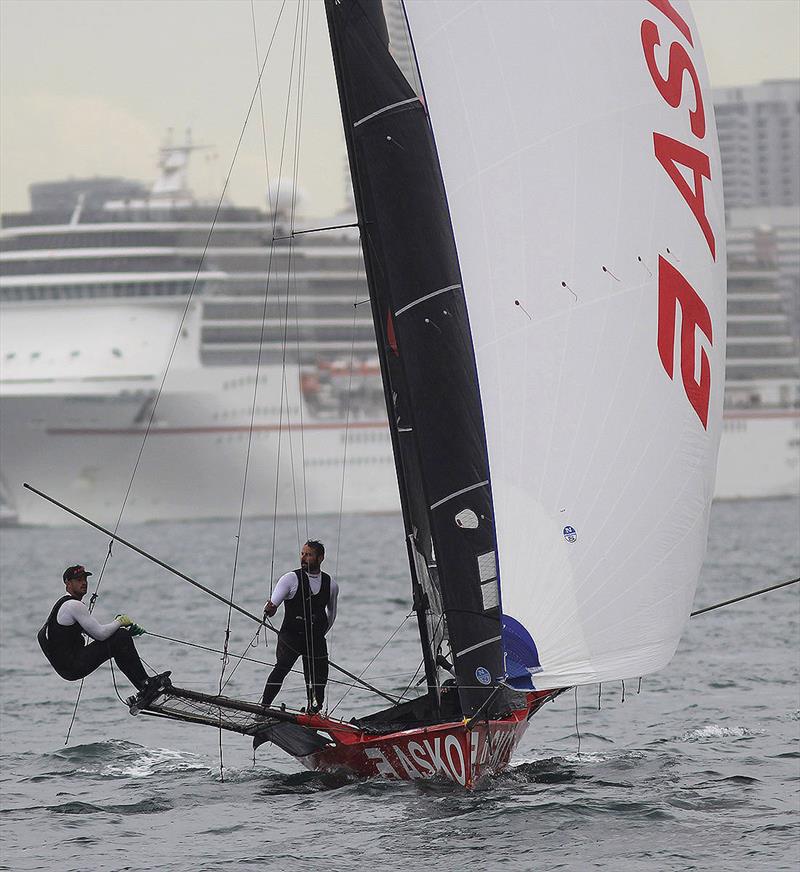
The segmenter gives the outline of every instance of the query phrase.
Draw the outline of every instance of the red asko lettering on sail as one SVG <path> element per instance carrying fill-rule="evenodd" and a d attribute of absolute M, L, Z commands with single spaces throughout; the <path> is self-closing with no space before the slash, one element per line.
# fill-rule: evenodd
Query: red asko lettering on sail
<path fill-rule="evenodd" d="M 659 289 L 658 308 L 658 349 L 662 364 L 669 377 L 673 378 L 676 305 L 681 308 L 680 345 L 680 362 L 682 381 L 688 399 L 700 419 L 703 427 L 707 428 L 711 378 L 710 361 L 704 349 L 700 347 L 700 379 L 695 381 L 694 372 L 696 327 L 712 342 L 712 322 L 707 308 L 699 296 L 678 270 L 666 259 L 659 255 L 658 272 Z"/>
<path fill-rule="evenodd" d="M 709 311 L 702 299 L 681 273 L 663 257 L 658 258 L 658 352 L 666 373 L 673 379 L 676 318 L 676 306 L 681 308 L 681 321 L 679 349 L 681 374 L 685 393 L 703 426 L 707 428 L 711 381 L 711 365 L 705 350 L 700 346 L 700 378 L 695 380 L 696 330 L 700 330 L 711 345 L 713 337 L 712 323 Z M 703 184 L 705 179 L 711 180 L 710 160 L 707 153 L 698 148 L 658 132 L 653 132 L 654 154 L 689 207 L 707 243 L 712 259 L 716 259 L 715 237 L 706 213 Z M 687 73 L 693 92 L 694 108 L 689 111 L 689 127 L 692 135 L 702 142 L 707 131 L 703 99 L 697 73 L 689 53 L 679 41 L 673 41 L 669 48 L 667 76 L 662 75 L 655 58 L 655 48 L 661 44 L 660 32 L 655 22 L 645 18 L 641 26 L 641 41 L 648 70 L 657 89 L 669 106 L 678 109 L 683 99 L 683 88 Z M 692 49 L 694 45 L 690 27 L 669 0 L 649 0 L 678 30 Z M 691 172 L 691 185 L 678 167 L 686 167 Z"/>

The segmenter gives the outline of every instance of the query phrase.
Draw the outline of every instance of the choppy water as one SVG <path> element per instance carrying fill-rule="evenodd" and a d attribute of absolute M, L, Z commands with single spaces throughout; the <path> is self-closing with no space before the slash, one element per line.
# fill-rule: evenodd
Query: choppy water
<path fill-rule="evenodd" d="M 43 659 L 33 638 L 50 605 L 61 593 L 60 572 L 70 562 L 101 566 L 107 543 L 87 529 L 17 530 L 2 532 L 2 661 L 1 870 L 165 870 L 169 872 L 259 869 L 423 869 L 796 870 L 800 859 L 800 663 L 798 659 L 800 595 L 794 587 L 692 620 L 673 663 L 638 687 L 603 686 L 599 711 L 597 687 L 578 692 L 579 755 L 574 694 L 564 695 L 535 717 L 509 772 L 469 794 L 442 783 L 351 782 L 307 772 L 270 745 L 259 750 L 255 764 L 246 738 L 224 737 L 224 782 L 220 776 L 218 734 L 213 730 L 129 715 L 116 696 L 108 665 L 87 680 L 68 747 L 63 746 L 78 687 L 55 677 Z M 340 576 L 343 592 L 331 656 L 352 669 L 370 658 L 406 615 L 408 585 L 400 521 L 393 516 L 343 519 L 340 557 L 330 547 L 326 568 Z M 800 503 L 784 500 L 715 505 L 709 553 L 696 600 L 698 607 L 798 574 Z M 123 610 L 156 633 L 219 649 L 223 639 L 226 608 L 116 545 L 103 581 L 96 614 L 103 620 Z M 230 592 L 235 539 L 232 522 L 131 526 L 121 532 L 216 590 Z M 219 656 L 147 635 L 138 646 L 153 668 L 173 668 L 175 683 L 209 691 L 219 681 Z M 257 613 L 265 598 L 273 524 L 262 520 L 245 526 L 235 582 L 235 600 Z M 408 621 L 368 675 L 385 687 L 401 688 L 419 658 L 413 621 Z M 264 666 L 242 661 L 225 691 L 256 699 L 263 683 Z M 269 658 L 272 649 L 250 648 L 251 624 L 233 615 L 230 649 L 257 659 Z M 276 573 L 293 565 L 297 528 L 279 524 Z M 349 716 L 375 707 L 372 699 L 352 691 L 338 709 Z M 308 532 L 330 543 L 337 538 L 337 519 L 321 519 Z M 287 700 L 301 697 L 297 680 Z M 333 700 L 345 689 L 332 684 Z"/>

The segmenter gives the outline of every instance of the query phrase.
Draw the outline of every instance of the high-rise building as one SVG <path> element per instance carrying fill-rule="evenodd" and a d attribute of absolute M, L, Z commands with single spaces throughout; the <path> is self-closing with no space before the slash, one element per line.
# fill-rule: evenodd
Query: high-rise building
<path fill-rule="evenodd" d="M 726 209 L 760 206 L 788 206 L 800 204 L 800 84 L 800 80 L 777 80 L 754 85 L 714 89 L 713 95 L 723 170 L 723 184 Z"/>

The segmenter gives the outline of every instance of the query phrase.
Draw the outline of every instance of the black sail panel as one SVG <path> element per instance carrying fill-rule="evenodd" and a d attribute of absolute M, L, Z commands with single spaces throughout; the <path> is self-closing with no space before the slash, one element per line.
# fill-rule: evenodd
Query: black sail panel
<path fill-rule="evenodd" d="M 325 0 L 377 336 L 414 577 L 428 614 L 422 645 L 430 647 L 425 659 L 436 658 L 442 633 L 448 637 L 464 715 L 488 714 L 501 703 L 494 689 L 504 675 L 493 513 L 487 451 L 473 345 L 450 217 L 430 123 L 422 99 L 389 49 L 389 28 L 381 0 Z M 435 627 L 438 597 L 444 616 L 443 626 Z"/>

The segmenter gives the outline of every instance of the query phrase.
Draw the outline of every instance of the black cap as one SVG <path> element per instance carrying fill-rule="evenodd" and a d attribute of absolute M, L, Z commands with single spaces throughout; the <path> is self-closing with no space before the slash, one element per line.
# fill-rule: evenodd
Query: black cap
<path fill-rule="evenodd" d="M 67 581 L 92 575 L 92 573 L 87 571 L 83 565 L 73 565 L 66 569 L 63 574 L 63 580 L 66 584 Z"/>

